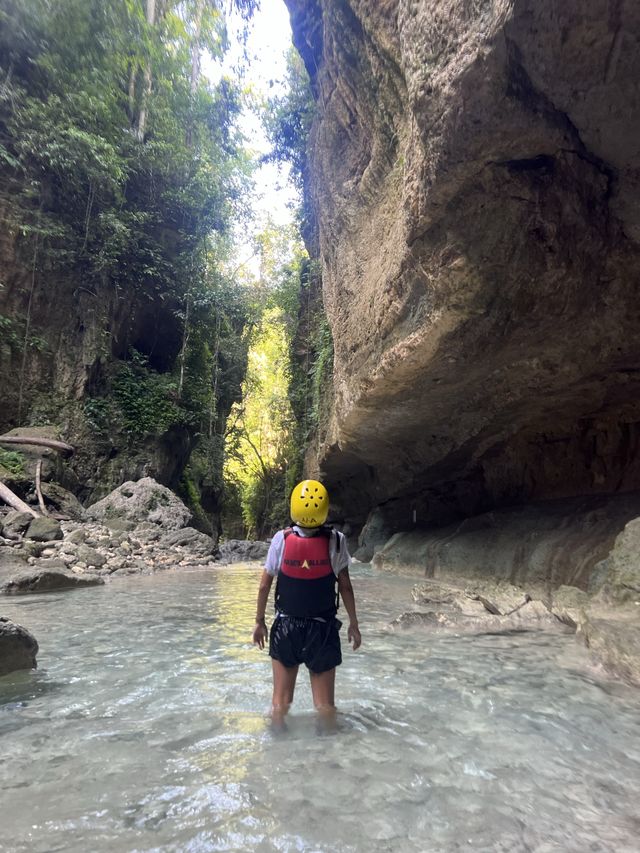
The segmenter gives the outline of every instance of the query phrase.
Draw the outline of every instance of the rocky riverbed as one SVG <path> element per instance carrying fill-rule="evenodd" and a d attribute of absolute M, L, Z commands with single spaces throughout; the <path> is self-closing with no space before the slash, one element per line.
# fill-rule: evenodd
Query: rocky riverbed
<path fill-rule="evenodd" d="M 203 567 L 265 558 L 269 543 L 233 540 L 217 545 L 211 537 L 189 526 L 191 517 L 188 509 L 173 493 L 150 478 L 144 478 L 136 482 L 125 483 L 101 501 L 86 509 L 65 496 L 66 517 L 43 516 L 35 518 L 28 513 L 9 511 L 0 516 L 0 594 L 10 595 L 78 588 L 103 584 L 119 577 L 154 573 L 163 569 Z M 0 624 L 0 674 L 36 665 L 37 643 L 27 630 L 6 621 Z M 58 490 L 57 497 L 61 498 L 63 490 Z"/>
<path fill-rule="evenodd" d="M 244 561 L 259 561 L 265 558 L 269 543 L 233 540 L 217 545 L 211 537 L 191 527 L 189 510 L 172 492 L 148 477 L 136 482 L 128 482 L 86 510 L 70 501 L 64 502 L 67 517 L 34 517 L 27 513 L 7 512 L 0 518 L 0 594 L 12 595 L 101 585 L 123 577 L 151 574 L 164 569 L 210 567 Z M 545 630 L 573 634 L 592 651 L 594 659 L 612 675 L 640 686 L 640 598 L 637 593 L 637 560 L 640 520 L 634 519 L 623 528 L 607 557 L 607 580 L 594 593 L 568 584 L 553 588 L 533 577 L 521 586 L 496 577 L 465 577 L 441 560 L 420 565 L 421 580 L 413 588 L 413 602 L 389 624 L 390 630 L 465 635 Z M 36 665 L 37 642 L 24 627 L 5 621 L 0 624 L 0 674 Z M 389 571 L 416 572 L 416 558 L 426 549 L 416 533 L 393 537 L 374 557 L 374 565 Z M 60 509 L 61 491 L 55 494 Z"/>

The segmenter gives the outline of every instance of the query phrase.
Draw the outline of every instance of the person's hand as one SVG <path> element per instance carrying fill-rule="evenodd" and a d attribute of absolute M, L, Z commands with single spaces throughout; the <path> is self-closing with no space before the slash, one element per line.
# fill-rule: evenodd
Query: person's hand
<path fill-rule="evenodd" d="M 348 640 L 352 645 L 354 651 L 358 649 L 361 645 L 361 635 L 357 624 L 350 624 L 348 628 L 347 634 Z"/>
<path fill-rule="evenodd" d="M 268 637 L 268 631 L 265 620 L 261 620 L 263 621 L 257 622 L 253 632 L 252 641 L 254 645 L 258 645 L 260 649 L 264 649 L 266 641 Z"/>

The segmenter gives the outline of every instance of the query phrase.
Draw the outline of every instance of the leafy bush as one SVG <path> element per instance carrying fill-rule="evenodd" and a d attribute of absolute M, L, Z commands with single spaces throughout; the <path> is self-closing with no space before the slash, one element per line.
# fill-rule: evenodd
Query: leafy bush
<path fill-rule="evenodd" d="M 146 357 L 132 350 L 131 361 L 119 363 L 112 384 L 113 397 L 121 416 L 124 431 L 132 437 L 141 437 L 151 435 L 159 436 L 166 432 L 171 426 L 191 423 L 190 414 L 178 404 L 177 383 L 170 375 L 157 373 L 149 368 Z"/>
<path fill-rule="evenodd" d="M 25 463 L 25 458 L 23 454 L 16 451 L 4 450 L 0 448 L 0 465 L 7 469 L 11 474 L 19 476 L 25 473 L 24 465 Z"/>

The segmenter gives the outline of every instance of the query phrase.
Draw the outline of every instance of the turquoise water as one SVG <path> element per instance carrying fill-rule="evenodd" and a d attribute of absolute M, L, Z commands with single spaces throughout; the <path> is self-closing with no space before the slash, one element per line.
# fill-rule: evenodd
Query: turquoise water
<path fill-rule="evenodd" d="M 277 735 L 269 728 L 270 669 L 268 656 L 250 645 L 259 567 L 237 566 L 202 572 L 168 572 L 76 592 L 3 599 L 0 612 L 32 630 L 40 642 L 39 671 L 0 678 L 0 849 L 10 851 L 349 851 L 640 851 L 640 692 L 597 676 L 572 638 L 545 633 L 432 638 L 426 633 L 390 633 L 387 623 L 410 605 L 410 579 L 380 576 L 364 565 L 352 571 L 361 618 L 363 648 L 356 653 L 346 649 L 338 676 L 339 732 L 330 736 L 317 731 L 307 678 L 302 673 L 287 733 Z"/>

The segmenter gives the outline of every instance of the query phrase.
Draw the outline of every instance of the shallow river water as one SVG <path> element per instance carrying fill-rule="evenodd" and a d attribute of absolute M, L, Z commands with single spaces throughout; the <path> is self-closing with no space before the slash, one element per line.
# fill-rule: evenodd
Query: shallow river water
<path fill-rule="evenodd" d="M 317 731 L 307 678 L 302 671 L 287 733 L 275 734 L 269 727 L 270 659 L 250 644 L 259 568 L 241 565 L 204 572 L 170 572 L 76 592 L 4 599 L 0 612 L 31 629 L 40 642 L 39 671 L 0 678 L 0 849 L 10 851 L 333 851 L 640 851 L 640 691 L 608 681 L 590 670 L 585 654 L 571 638 L 544 633 L 435 638 L 423 633 L 392 633 L 388 621 L 410 606 L 411 579 L 379 575 L 364 565 L 352 570 L 361 619 L 364 646 L 356 654 L 346 647 L 338 678 L 339 731 L 329 735 Z"/>

